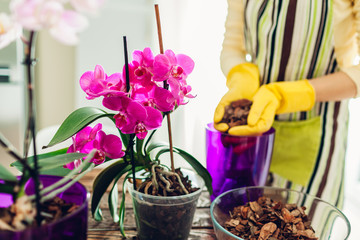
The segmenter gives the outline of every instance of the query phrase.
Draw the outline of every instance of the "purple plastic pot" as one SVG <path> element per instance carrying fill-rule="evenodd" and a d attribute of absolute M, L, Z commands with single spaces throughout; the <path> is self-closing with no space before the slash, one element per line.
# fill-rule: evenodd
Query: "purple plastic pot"
<path fill-rule="evenodd" d="M 206 130 L 206 146 L 207 168 L 212 178 L 213 193 L 211 196 L 211 200 L 213 200 L 222 193 L 232 189 L 249 186 L 261 186 L 265 185 L 266 180 L 268 173 L 272 155 L 274 141 L 275 131 L 273 128 L 259 136 L 235 136 L 220 132 L 213 127 L 213 123 L 208 123 Z"/>
<path fill-rule="evenodd" d="M 13 240 L 87 240 L 88 205 L 89 193 L 83 185 L 77 182 L 68 189 L 57 196 L 67 202 L 76 203 L 79 207 L 74 212 L 55 222 L 43 225 L 39 227 L 26 229 L 22 231 L 13 232 L 11 231 L 0 231 L 0 239 Z M 40 176 L 40 180 L 45 187 L 54 183 L 61 179 L 61 177 L 44 175 Z M 12 203 L 11 196 L 8 194 L 4 194 L 0 193 L 0 207 L 9 207 Z M 28 194 L 34 194 L 34 182 L 30 179 L 25 186 L 25 192 Z"/>

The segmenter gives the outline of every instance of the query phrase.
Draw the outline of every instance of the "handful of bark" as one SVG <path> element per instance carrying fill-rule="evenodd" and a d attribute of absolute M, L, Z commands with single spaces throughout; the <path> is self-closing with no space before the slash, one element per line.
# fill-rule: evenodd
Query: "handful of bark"
<path fill-rule="evenodd" d="M 318 240 L 315 236 L 315 232 L 311 226 L 311 223 L 304 211 L 306 207 L 300 207 L 295 204 L 285 204 L 279 201 L 273 201 L 272 199 L 265 197 L 261 197 L 256 201 L 250 202 L 245 205 L 235 207 L 230 214 L 231 218 L 225 224 L 224 228 L 233 234 L 244 239 L 255 240 L 281 240 L 285 239 L 290 240 Z"/>
<path fill-rule="evenodd" d="M 253 102 L 247 99 L 242 99 L 235 101 L 231 102 L 231 104 L 225 107 L 225 112 L 223 118 L 220 122 L 222 123 L 226 123 L 228 124 L 230 128 L 236 126 L 243 125 L 247 125 L 247 119 L 252 103 Z"/>

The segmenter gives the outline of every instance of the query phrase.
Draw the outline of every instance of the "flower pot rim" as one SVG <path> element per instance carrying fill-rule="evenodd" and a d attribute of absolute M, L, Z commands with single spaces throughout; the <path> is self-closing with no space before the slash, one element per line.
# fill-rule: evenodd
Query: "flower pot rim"
<path fill-rule="evenodd" d="M 189 194 L 182 195 L 178 196 L 155 196 L 143 193 L 133 189 L 133 184 L 126 180 L 126 184 L 128 189 L 131 195 L 131 192 L 134 192 L 141 197 L 143 197 L 154 200 L 180 200 L 193 197 L 194 196 L 198 195 L 203 191 L 205 184 L 205 182 L 204 181 L 196 171 L 186 168 L 181 168 L 180 167 L 181 171 L 185 170 L 184 174 L 186 174 L 186 171 L 189 171 L 193 173 L 197 176 L 199 176 L 200 183 L 199 185 L 201 186 L 196 186 L 200 188 L 199 189 Z M 140 174 L 141 170 L 140 172 L 137 172 L 137 174 Z"/>
<path fill-rule="evenodd" d="M 69 214 L 68 214 L 62 218 L 59 219 L 59 220 L 51 222 L 47 224 L 42 225 L 39 227 L 44 226 L 51 226 L 63 221 L 64 221 L 71 217 L 71 216 L 76 214 L 89 204 L 88 203 L 88 202 L 90 198 L 90 193 L 83 184 L 78 181 L 73 185 L 77 185 L 80 187 L 85 191 L 86 195 L 85 199 L 83 203 L 77 207 L 77 209 Z M 40 177 L 44 177 L 57 178 L 63 178 L 62 176 L 48 175 L 40 175 Z"/>
<path fill-rule="evenodd" d="M 77 207 L 74 211 L 55 221 L 53 221 L 49 223 L 43 224 L 39 226 L 34 227 L 30 227 L 23 230 L 14 231 L 9 231 L 11 232 L 24 232 L 33 229 L 37 229 L 47 227 L 51 227 L 57 224 L 65 221 L 70 218 L 74 215 L 83 210 L 83 208 L 87 206 L 90 198 L 90 194 L 89 192 L 83 184 L 79 182 L 77 182 L 73 185 L 77 185 L 84 190 L 85 190 L 86 196 L 86 197 L 82 204 Z M 62 176 L 50 175 L 42 175 L 42 174 L 38 176 L 40 177 L 51 178 L 55 178 L 59 179 L 63 178 Z M 0 232 L 4 231 L 8 231 L 10 230 L 0 230 Z"/>
<path fill-rule="evenodd" d="M 232 135 L 230 134 L 225 132 L 221 132 L 215 129 L 214 127 L 214 123 L 212 122 L 207 124 L 206 125 L 206 130 L 213 132 L 217 132 L 219 133 L 223 136 L 227 136 L 239 138 L 257 138 L 266 137 L 275 133 L 275 128 L 272 127 L 267 131 L 261 134 L 257 135 L 242 135 L 244 136 Z"/>

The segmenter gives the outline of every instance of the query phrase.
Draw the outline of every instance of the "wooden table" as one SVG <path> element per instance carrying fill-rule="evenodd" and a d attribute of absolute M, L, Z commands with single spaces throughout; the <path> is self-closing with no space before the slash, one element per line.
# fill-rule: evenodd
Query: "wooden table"
<path fill-rule="evenodd" d="M 100 222 L 95 221 L 92 217 L 90 208 L 89 210 L 88 231 L 88 239 L 94 240 L 95 239 L 106 239 L 108 240 L 123 239 L 120 233 L 118 224 L 114 223 L 109 211 L 107 200 L 108 200 L 108 190 L 101 200 L 100 207 L 102 210 L 103 216 L 103 220 Z M 213 228 L 210 215 L 210 200 L 208 192 L 203 191 L 198 201 L 197 208 L 195 214 L 191 231 L 188 239 L 203 239 L 205 240 L 216 239 Z M 126 194 L 126 202 L 125 229 L 128 239 L 136 239 L 136 225 L 131 200 L 129 194 Z M 85 185 L 89 192 L 91 193 L 93 180 L 94 180 L 96 175 L 102 170 L 100 169 L 95 169 L 83 177 L 80 182 Z M 121 184 L 119 184 L 119 190 L 122 191 Z"/>

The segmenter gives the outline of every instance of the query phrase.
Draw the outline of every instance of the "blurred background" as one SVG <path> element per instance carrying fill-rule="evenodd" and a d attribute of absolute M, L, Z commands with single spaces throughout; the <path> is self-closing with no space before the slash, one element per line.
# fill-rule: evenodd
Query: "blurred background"
<path fill-rule="evenodd" d="M 192 93 L 196 95 L 196 99 L 191 99 L 187 105 L 180 108 L 171 115 L 174 145 L 182 148 L 192 154 L 205 166 L 206 162 L 205 149 L 205 125 L 212 120 L 213 112 L 217 103 L 226 90 L 225 79 L 221 71 L 219 59 L 223 37 L 227 6 L 226 1 L 212 0 L 108 0 L 98 16 L 91 17 L 89 27 L 80 34 L 80 43 L 75 47 L 70 47 L 60 44 L 45 32 L 40 32 L 37 36 L 36 54 L 38 61 L 36 68 L 37 126 L 37 145 L 40 151 L 42 146 L 48 143 L 59 125 L 75 109 L 84 106 L 102 106 L 100 101 L 85 99 L 85 93 L 79 88 L 79 78 L 86 71 L 93 71 L 96 64 L 102 65 L 107 74 L 121 72 L 124 62 L 122 37 L 127 36 L 129 57 L 134 50 L 142 50 L 149 46 L 155 54 L 159 53 L 154 4 L 159 4 L 164 49 L 171 49 L 176 53 L 183 53 L 190 56 L 195 62 L 194 72 L 188 77 L 188 82 L 192 87 Z M 22 47 L 20 41 L 0 50 L 0 132 L 8 138 L 20 152 L 24 150 L 22 145 L 25 123 L 25 114 L 23 72 L 21 63 L 22 57 Z M 360 151 L 358 138 L 360 131 L 360 99 L 353 99 L 350 104 L 350 123 L 346 165 L 346 194 L 345 213 L 352 223 L 352 233 L 350 239 L 360 239 L 360 229 L 355 229 L 360 222 L 360 200 L 356 197 L 360 192 Z M 166 120 L 154 138 L 167 142 L 166 127 Z M 0 148 L 0 163 L 6 165 L 14 161 Z M 0 12 L 8 10 L 8 0 L 0 0 Z M 178 166 L 187 166 L 182 160 L 175 161 Z M 102 122 L 111 132 L 110 123 Z M 67 142 L 62 145 L 68 146 L 71 144 Z"/>

